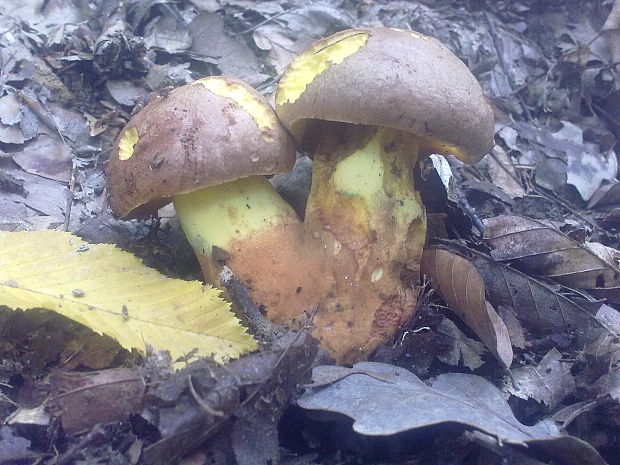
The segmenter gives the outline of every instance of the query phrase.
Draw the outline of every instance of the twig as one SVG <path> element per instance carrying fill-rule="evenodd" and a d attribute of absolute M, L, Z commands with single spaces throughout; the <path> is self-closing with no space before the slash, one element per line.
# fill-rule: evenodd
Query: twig
<path fill-rule="evenodd" d="M 539 195 L 551 201 L 555 201 L 571 213 L 576 216 L 601 233 L 608 237 L 609 237 L 609 233 L 605 229 L 601 227 L 584 216 L 574 208 L 553 193 L 547 193 L 538 188 L 537 187 L 534 191 Z"/>
<path fill-rule="evenodd" d="M 292 12 L 298 9 L 298 7 L 294 7 L 276 14 L 251 27 L 247 29 L 230 35 L 230 37 L 236 37 L 247 33 L 252 32 L 258 28 L 276 19 Z"/>
<path fill-rule="evenodd" d="M 266 320 L 252 299 L 249 292 L 233 272 L 228 266 L 223 266 L 220 276 L 220 282 L 227 290 L 231 298 L 239 307 L 248 318 L 248 322 L 253 333 L 263 340 L 269 342 L 273 341 L 274 337 L 274 329 L 270 322 Z"/>
<path fill-rule="evenodd" d="M 576 410 L 565 420 L 560 428 L 561 431 L 565 431 L 572 422 L 579 416 L 583 413 L 592 410 L 601 403 L 597 400 L 586 403 Z"/>
<path fill-rule="evenodd" d="M 69 191 L 67 194 L 67 198 L 65 212 L 64 227 L 64 231 L 69 231 L 69 227 L 72 208 L 72 204 L 74 199 L 75 179 L 75 164 L 73 164 L 69 185 Z"/>
<path fill-rule="evenodd" d="M 206 402 L 199 396 L 194 387 L 191 375 L 188 375 L 188 385 L 193 398 L 199 405 L 204 411 L 213 416 L 220 417 L 224 417 L 225 413 L 219 410 L 214 409 Z"/>

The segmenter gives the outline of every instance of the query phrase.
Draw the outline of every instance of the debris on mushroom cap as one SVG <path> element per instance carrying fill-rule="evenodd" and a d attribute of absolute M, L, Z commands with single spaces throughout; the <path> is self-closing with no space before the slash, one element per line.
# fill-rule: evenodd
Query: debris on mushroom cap
<path fill-rule="evenodd" d="M 266 175 L 289 171 L 295 162 L 295 152 L 292 140 L 275 116 L 273 110 L 261 95 L 244 82 L 233 78 L 208 77 L 176 89 L 164 96 L 158 96 L 133 117 L 120 134 L 109 161 L 107 177 L 109 186 L 111 207 L 120 217 L 134 217 L 149 213 L 168 203 L 172 196 L 253 175 Z"/>
<path fill-rule="evenodd" d="M 317 120 L 323 120 L 389 127 L 410 132 L 422 138 L 422 150 L 426 153 L 452 154 L 465 162 L 472 163 L 483 157 L 493 146 L 493 112 L 482 92 L 480 85 L 461 60 L 436 39 L 415 32 L 389 28 L 372 28 L 343 31 L 314 43 L 290 64 L 280 82 L 276 99 L 276 113 L 305 149 L 313 151 L 316 140 L 314 128 Z"/>

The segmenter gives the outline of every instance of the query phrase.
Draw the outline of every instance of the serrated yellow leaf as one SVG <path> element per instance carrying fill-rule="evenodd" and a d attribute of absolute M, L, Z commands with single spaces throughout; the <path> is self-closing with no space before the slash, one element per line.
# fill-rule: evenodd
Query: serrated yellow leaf
<path fill-rule="evenodd" d="M 158 350 L 169 350 L 174 360 L 191 352 L 198 356 L 213 356 L 216 361 L 222 362 L 256 349 L 257 344 L 230 310 L 230 305 L 219 297 L 218 290 L 195 281 L 185 281 L 168 278 L 153 269 L 146 267 L 134 256 L 108 244 L 91 245 L 68 233 L 56 231 L 35 231 L 31 232 L 0 232 L 0 304 L 13 309 L 43 308 L 51 310 L 89 327 L 94 331 L 115 338 L 123 348 L 145 351 L 146 343 Z"/>

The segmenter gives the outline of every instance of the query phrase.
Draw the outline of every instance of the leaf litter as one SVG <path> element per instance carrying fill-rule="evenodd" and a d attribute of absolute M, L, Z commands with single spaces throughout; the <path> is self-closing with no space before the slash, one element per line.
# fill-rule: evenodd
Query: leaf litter
<path fill-rule="evenodd" d="M 541 463 L 603 463 L 577 436 L 593 441 L 606 458 L 615 458 L 619 388 L 616 294 L 619 209 L 616 151 L 620 127 L 618 1 L 541 3 L 523 0 L 491 2 L 364 1 L 257 2 L 221 0 L 118 2 L 114 0 L 25 2 L 0 1 L 0 223 L 0 229 L 9 231 L 61 229 L 124 246 L 158 268 L 182 277 L 199 277 L 198 267 L 190 254 L 172 214 L 144 222 L 122 222 L 111 218 L 105 202 L 104 169 L 110 146 L 132 113 L 155 93 L 211 74 L 230 74 L 247 79 L 265 93 L 272 92 L 285 65 L 311 41 L 349 27 L 381 25 L 411 29 L 438 37 L 467 64 L 482 84 L 496 114 L 496 146 L 488 160 L 467 168 L 452 160 L 447 190 L 436 185 L 426 198 L 436 198 L 435 235 L 447 240 L 440 249 L 459 256 L 459 269 L 480 275 L 476 285 L 443 276 L 438 295 L 450 290 L 454 299 L 425 294 L 417 316 L 394 342 L 374 355 L 427 378 L 470 376 L 444 370 L 470 370 L 514 390 L 509 396 L 517 417 L 532 425 L 549 423 L 553 409 L 561 411 L 567 402 L 577 407 L 563 417 L 572 435 L 529 441 L 527 449 L 497 445 L 493 435 L 471 430 L 454 441 L 446 440 L 447 429 L 436 430 L 433 454 L 450 454 L 480 448 L 480 459 Z M 182 456 L 183 440 L 197 448 L 204 438 L 174 406 L 186 405 L 209 417 L 208 409 L 241 418 L 237 427 L 220 430 L 202 449 L 205 463 L 321 463 L 355 463 L 345 452 L 347 441 L 323 426 L 329 440 L 322 443 L 308 420 L 285 408 L 293 389 L 281 390 L 283 372 L 248 355 L 246 369 L 253 372 L 252 389 L 232 383 L 240 397 L 276 399 L 277 406 L 244 409 L 235 404 L 203 402 L 204 387 L 228 379 L 222 368 L 211 364 L 189 383 L 164 361 L 161 377 L 149 371 L 150 381 L 182 386 L 181 392 L 150 404 L 140 415 L 156 428 L 173 455 L 159 455 L 159 460 Z M 0 395 L 23 403 L 35 379 L 43 379 L 48 367 L 105 369 L 135 362 L 117 350 L 114 342 L 66 319 L 61 323 L 42 311 L 3 314 Z M 40 430 L 53 447 L 60 446 L 58 462 L 129 460 L 136 464 L 153 439 L 123 421 L 70 437 L 66 447 L 56 441 L 54 421 Z M 496 243 L 479 219 L 523 215 L 522 225 L 542 218 L 543 229 L 525 227 L 514 232 L 523 246 L 529 233 L 549 247 L 536 256 L 500 258 L 499 253 L 514 250 Z M 22 429 L 6 424 L 0 430 L 0 458 L 26 460 L 50 452 L 22 437 Z M 512 378 L 499 361 L 489 357 L 479 339 L 497 356 L 512 346 Z M 495 331 L 475 323 L 467 308 L 493 316 Z M 293 351 L 291 362 L 308 370 L 312 355 Z M 295 192 L 295 208 L 302 213 L 307 188 Z M 165 432 L 185 428 L 189 433 L 177 443 Z M 18 408 L 0 401 L 2 419 Z M 120 430 L 129 448 L 112 446 Z M 462 314 L 457 320 L 444 312 L 445 304 Z M 276 425 L 276 418 L 289 425 L 303 437 Z M 366 373 L 342 377 L 342 367 L 331 367 L 341 371 L 336 384 Z M 7 337 L 6 328 L 19 328 L 22 336 Z M 471 392 L 474 405 L 483 403 L 479 392 Z M 148 364 L 162 355 L 157 351 L 146 358 Z M 290 383 L 308 383 L 295 373 Z M 153 420 L 167 408 L 163 424 Z M 300 179 L 310 179 L 308 162 Z M 80 406 L 73 401 L 73 413 L 79 418 Z M 280 364 L 289 358 L 276 350 Z M 546 274 L 550 266 L 565 273 Z M 299 456 L 299 443 L 309 452 Z M 467 297 L 476 294 L 476 306 Z"/>
<path fill-rule="evenodd" d="M 446 250 L 438 249 L 430 249 L 423 254 L 421 265 L 421 270 L 437 288 L 442 297 L 449 305 L 452 310 L 472 328 L 496 357 L 507 367 L 511 366 L 513 355 L 512 348 L 507 329 L 497 313 L 485 297 L 485 288 L 481 277 L 473 264 L 459 256 Z"/>
<path fill-rule="evenodd" d="M 297 402 L 304 409 L 322 410 L 344 414 L 354 419 L 353 428 L 356 432 L 366 435 L 389 435 L 413 429 L 445 422 L 454 422 L 483 431 L 496 437 L 500 443 L 516 445 L 540 445 L 553 455 L 556 441 L 573 441 L 575 456 L 565 463 L 580 464 L 585 459 L 593 463 L 605 464 L 594 448 L 575 438 L 562 436 L 556 424 L 549 419 L 527 427 L 515 418 L 502 394 L 493 384 L 481 377 L 457 373 L 442 374 L 429 386 L 407 370 L 390 365 L 373 362 L 360 362 L 354 366 L 351 375 L 338 381 L 330 386 L 307 391 Z M 398 381 L 387 383 L 367 374 L 360 374 L 359 370 L 394 375 Z M 324 367 L 319 366 L 313 369 L 319 375 Z"/>

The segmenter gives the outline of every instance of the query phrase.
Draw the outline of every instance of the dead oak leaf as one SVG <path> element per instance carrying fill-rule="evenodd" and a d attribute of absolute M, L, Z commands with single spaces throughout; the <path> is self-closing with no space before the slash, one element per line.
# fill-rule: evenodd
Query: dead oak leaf
<path fill-rule="evenodd" d="M 385 436 L 441 423 L 457 423 L 494 436 L 500 443 L 529 446 L 522 450 L 532 453 L 541 449 L 552 458 L 567 465 L 605 465 L 605 462 L 593 447 L 577 438 L 561 434 L 557 425 L 551 420 L 545 420 L 530 426 L 520 423 L 515 417 L 503 395 L 492 383 L 479 376 L 457 373 L 442 374 L 429 386 L 407 370 L 391 365 L 373 362 L 360 362 L 350 369 L 357 372 L 343 378 L 331 385 L 307 390 L 298 401 L 298 405 L 304 409 L 328 411 L 342 414 L 354 419 L 353 430 L 360 434 L 370 436 Z M 375 377 L 360 373 L 366 371 L 395 377 L 396 383 L 388 383 Z M 322 378 L 321 373 L 327 367 L 319 366 L 313 369 L 313 377 Z"/>

